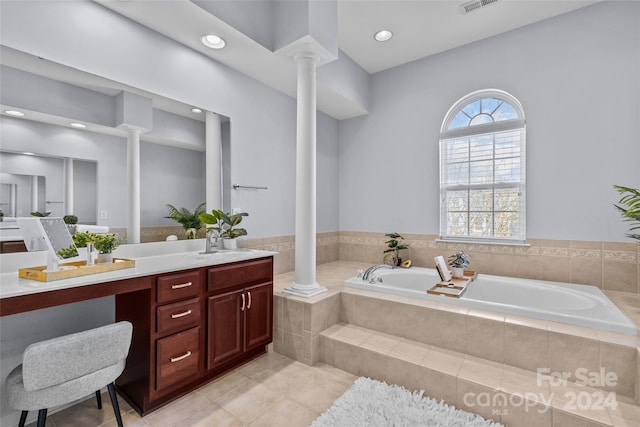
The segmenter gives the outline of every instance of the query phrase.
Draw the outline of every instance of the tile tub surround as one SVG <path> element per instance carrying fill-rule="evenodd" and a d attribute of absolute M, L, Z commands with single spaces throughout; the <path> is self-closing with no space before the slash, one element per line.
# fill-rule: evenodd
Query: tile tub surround
<path fill-rule="evenodd" d="M 640 336 L 632 336 L 534 319 L 455 306 L 445 303 L 414 299 L 343 287 L 344 278 L 353 276 L 353 271 L 367 266 L 361 263 L 342 261 L 318 266 L 318 280 L 330 289 L 326 293 L 307 299 L 282 294 L 281 290 L 293 281 L 293 272 L 275 276 L 274 293 L 274 351 L 308 364 L 323 360 L 323 350 L 319 336 L 324 330 L 339 322 L 378 331 L 384 334 L 444 349 L 533 372 L 538 368 L 548 368 L 554 372 L 574 372 L 579 367 L 598 373 L 600 368 L 617 373 L 618 381 L 614 387 L 604 388 L 635 400 L 637 383 L 640 379 L 636 367 L 637 349 L 640 345 Z M 640 312 L 640 296 L 623 292 L 612 292 L 611 298 L 616 302 L 621 301 Z"/>
<path fill-rule="evenodd" d="M 401 253 L 403 258 L 412 260 L 414 265 L 433 268 L 435 256 L 442 255 L 446 257 L 460 249 L 470 254 L 470 268 L 477 270 L 481 273 L 504 276 L 594 285 L 604 290 L 621 291 L 640 294 L 640 243 L 632 242 L 615 242 L 537 239 L 532 238 L 527 240 L 527 245 L 494 245 L 474 243 L 455 243 L 438 241 L 438 235 L 399 233 L 404 236 L 409 249 Z M 369 264 L 378 264 L 382 262 L 382 256 L 387 238 L 381 233 L 339 231 L 339 259 L 343 261 L 363 262 Z"/>

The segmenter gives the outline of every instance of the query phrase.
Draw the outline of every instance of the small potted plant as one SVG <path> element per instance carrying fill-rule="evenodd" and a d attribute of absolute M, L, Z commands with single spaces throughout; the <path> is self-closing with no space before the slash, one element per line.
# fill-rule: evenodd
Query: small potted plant
<path fill-rule="evenodd" d="M 76 230 L 76 225 L 78 221 L 78 217 L 74 215 L 65 215 L 63 218 L 64 223 L 66 224 L 69 230 L 70 234 L 74 234 Z"/>
<path fill-rule="evenodd" d="M 109 263 L 113 262 L 113 256 L 112 252 L 120 245 L 120 240 L 117 234 L 113 233 L 106 233 L 104 234 L 95 234 L 93 238 L 93 243 L 95 248 L 98 252 L 98 263 Z"/>
<path fill-rule="evenodd" d="M 4 218 L 4 214 L 5 215 L 2 209 L 0 209 L 0 222 L 3 222 Z"/>
<path fill-rule="evenodd" d="M 205 213 L 204 209 L 205 203 L 202 203 L 197 206 L 193 212 L 183 207 L 179 209 L 169 203 L 166 206 L 170 214 L 166 218 L 172 219 L 181 224 L 185 230 L 186 238 L 189 239 L 196 239 L 198 230 L 201 228 L 202 224 L 199 218 L 200 214 Z"/>
<path fill-rule="evenodd" d="M 452 276 L 456 278 L 464 278 L 464 270 L 468 267 L 469 263 L 469 255 L 463 251 L 459 251 L 448 258 L 448 264 L 452 270 Z"/>
<path fill-rule="evenodd" d="M 402 263 L 402 259 L 399 255 L 399 251 L 403 250 L 408 249 L 408 245 L 403 243 L 404 237 L 399 234 L 394 232 L 385 234 L 389 239 L 385 242 L 388 247 L 385 251 L 384 249 L 384 254 L 389 254 L 384 257 L 384 263 L 394 266 L 398 266 Z"/>
<path fill-rule="evenodd" d="M 225 249 L 237 249 L 237 243 L 235 239 L 238 237 L 247 235 L 246 229 L 237 227 L 242 221 L 243 217 L 250 215 L 246 212 L 242 212 L 233 214 L 226 213 L 221 210 L 214 210 L 209 213 L 204 213 L 199 216 L 201 222 L 211 225 L 213 229 L 217 230 L 219 234 L 223 239 L 223 245 Z"/>

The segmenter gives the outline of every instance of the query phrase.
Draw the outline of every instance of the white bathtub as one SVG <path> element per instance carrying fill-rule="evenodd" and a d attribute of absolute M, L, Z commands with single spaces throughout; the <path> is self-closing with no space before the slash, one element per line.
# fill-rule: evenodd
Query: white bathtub
<path fill-rule="evenodd" d="M 371 284 L 355 277 L 345 281 L 345 286 L 397 295 L 444 302 L 474 308 L 484 309 L 605 330 L 633 335 L 638 335 L 637 328 L 608 298 L 601 290 L 593 286 L 532 280 L 479 274 L 460 298 L 429 294 L 427 290 L 440 281 L 437 271 L 433 269 L 414 267 L 408 269 L 379 269 L 372 274 L 377 283 Z M 377 282 L 378 277 L 383 282 Z"/>

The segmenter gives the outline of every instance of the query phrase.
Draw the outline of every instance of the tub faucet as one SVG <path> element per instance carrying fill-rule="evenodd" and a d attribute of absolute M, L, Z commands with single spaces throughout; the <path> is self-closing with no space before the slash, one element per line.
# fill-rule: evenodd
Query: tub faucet
<path fill-rule="evenodd" d="M 361 279 L 365 282 L 370 281 L 368 282 L 373 283 L 375 282 L 371 276 L 373 273 L 379 269 L 387 268 L 388 269 L 393 269 L 394 267 L 390 265 L 386 264 L 379 264 L 368 268 L 364 273 Z"/>

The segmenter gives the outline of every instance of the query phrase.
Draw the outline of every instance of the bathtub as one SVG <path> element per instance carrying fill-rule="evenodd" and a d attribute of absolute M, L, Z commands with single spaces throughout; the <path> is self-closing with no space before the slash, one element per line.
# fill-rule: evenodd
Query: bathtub
<path fill-rule="evenodd" d="M 435 269 L 413 267 L 409 269 L 398 268 L 376 270 L 373 275 L 377 282 L 372 284 L 355 277 L 345 281 L 345 286 L 396 295 L 423 299 L 468 307 L 495 311 L 627 334 L 638 335 L 637 327 L 609 299 L 601 290 L 593 286 L 543 281 L 479 274 L 460 298 L 438 295 L 428 294 L 427 290 L 441 280 Z"/>

